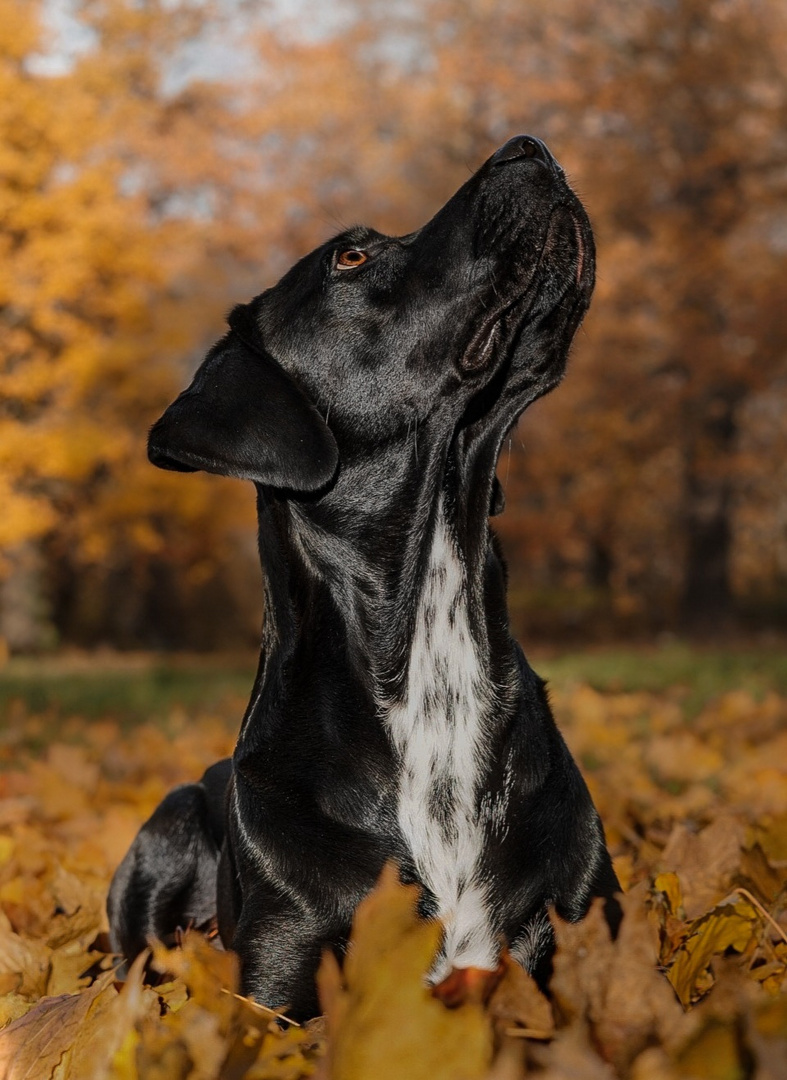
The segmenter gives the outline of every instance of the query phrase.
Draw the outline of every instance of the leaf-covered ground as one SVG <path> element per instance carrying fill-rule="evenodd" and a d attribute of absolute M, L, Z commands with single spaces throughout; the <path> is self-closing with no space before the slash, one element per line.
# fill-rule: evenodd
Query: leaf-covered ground
<path fill-rule="evenodd" d="M 598 910 L 576 927 L 555 921 L 559 943 L 549 1001 L 512 965 L 488 1005 L 473 1001 L 451 1011 L 430 996 L 422 978 L 438 945 L 439 927 L 415 920 L 412 894 L 390 873 L 360 911 L 344 972 L 326 960 L 319 976 L 326 1018 L 304 1028 L 289 1024 L 237 995 L 235 958 L 188 934 L 181 949 L 152 957 L 166 980 L 151 989 L 134 966 L 123 984 L 107 946 L 104 900 L 110 876 L 138 827 L 172 785 L 198 776 L 206 765 L 230 751 L 239 706 L 171 708 L 162 722 L 132 725 L 73 717 L 54 722 L 52 713 L 11 705 L 0 733 L 0 1020 L 0 1080 L 294 1080 L 309 1076 L 332 1080 L 509 1080 L 532 1073 L 548 1080 L 612 1080 L 616 1076 L 645 1080 L 783 1080 L 787 1073 L 787 695 L 728 689 L 701 697 L 684 686 L 637 692 L 600 692 L 586 684 L 562 682 L 552 691 L 554 710 L 597 800 L 625 894 L 622 930 L 613 943 Z"/>

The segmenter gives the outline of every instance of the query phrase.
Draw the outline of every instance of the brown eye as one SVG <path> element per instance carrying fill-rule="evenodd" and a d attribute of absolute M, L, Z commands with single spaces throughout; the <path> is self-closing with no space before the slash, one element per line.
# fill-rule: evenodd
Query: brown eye
<path fill-rule="evenodd" d="M 364 251 L 356 249 L 351 249 L 338 254 L 336 262 L 336 268 L 342 270 L 354 268 L 363 264 L 368 260 L 368 256 Z"/>

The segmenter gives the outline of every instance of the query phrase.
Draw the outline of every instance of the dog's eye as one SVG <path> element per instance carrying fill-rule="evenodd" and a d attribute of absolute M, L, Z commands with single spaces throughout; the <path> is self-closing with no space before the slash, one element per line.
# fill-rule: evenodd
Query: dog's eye
<path fill-rule="evenodd" d="M 368 260 L 368 256 L 366 252 L 358 249 L 352 249 L 339 253 L 336 260 L 336 269 L 343 270 L 354 268 L 363 264 Z"/>

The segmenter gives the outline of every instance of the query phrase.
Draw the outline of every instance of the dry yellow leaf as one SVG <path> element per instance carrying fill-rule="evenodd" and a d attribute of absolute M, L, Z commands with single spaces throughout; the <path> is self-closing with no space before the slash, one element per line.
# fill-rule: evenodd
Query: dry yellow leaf
<path fill-rule="evenodd" d="M 0 997 L 0 1028 L 3 1028 L 11 1022 L 23 1016 L 33 1007 L 32 1002 L 15 992 L 9 992 Z"/>
<path fill-rule="evenodd" d="M 326 1008 L 331 1046 L 329 1080 L 483 1080 L 492 1061 L 492 1035 L 490 1023 L 481 1006 L 472 1002 L 450 1011 L 432 996 L 425 980 L 440 943 L 440 925 L 420 919 L 416 912 L 418 889 L 401 885 L 395 868 L 388 866 L 376 890 L 360 905 L 354 921 L 353 932 L 342 979 L 330 954 L 323 962 L 319 981 Z"/>
<path fill-rule="evenodd" d="M 558 1010 L 571 1021 L 589 1021 L 593 1038 L 602 1048 L 605 1056 L 622 1068 L 651 1041 L 674 1038 L 683 1021 L 681 1011 L 667 983 L 658 971 L 658 944 L 654 927 L 650 924 L 644 901 L 647 894 L 647 883 L 643 882 L 622 899 L 624 916 L 616 941 L 611 941 L 601 901 L 596 901 L 584 921 L 572 925 L 553 917 L 558 947 L 554 962 L 554 974 L 550 985 Z"/>
<path fill-rule="evenodd" d="M 667 901 L 670 912 L 674 915 L 678 915 L 683 907 L 683 900 L 679 877 L 674 872 L 664 872 L 657 875 L 654 881 L 653 886 L 654 890 L 663 893 Z"/>
<path fill-rule="evenodd" d="M 759 928 L 759 915 L 748 901 L 740 898 L 720 905 L 693 923 L 685 943 L 677 950 L 675 960 L 666 975 L 683 1005 L 687 1007 L 699 993 L 711 985 L 705 982 L 698 986 L 698 981 L 705 978 L 711 958 L 731 948 L 739 952 L 744 950 Z"/>
<path fill-rule="evenodd" d="M 44 942 L 26 939 L 14 932 L 6 916 L 0 911 L 0 973 L 18 975 L 20 979 L 18 989 L 21 994 L 34 1000 L 44 994 L 46 990 L 50 967 L 51 950 Z"/>

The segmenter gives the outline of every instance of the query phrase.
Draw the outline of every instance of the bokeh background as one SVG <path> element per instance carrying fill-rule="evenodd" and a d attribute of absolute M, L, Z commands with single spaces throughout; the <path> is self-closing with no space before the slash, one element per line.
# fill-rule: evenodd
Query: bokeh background
<path fill-rule="evenodd" d="M 261 618 L 252 487 L 211 477 L 168 475 L 147 465 L 145 432 L 222 332 L 225 311 L 271 284 L 295 258 L 343 227 L 360 220 L 399 234 L 421 225 L 492 151 L 515 132 L 543 136 L 565 167 L 595 222 L 599 253 L 598 289 L 561 389 L 529 410 L 503 452 L 499 470 L 508 508 L 498 525 L 510 564 L 513 628 L 528 641 L 648 640 L 657 635 L 749 634 L 781 629 L 787 618 L 787 287 L 787 8 L 773 0 L 373 0 L 270 0 L 0 0 L 0 638 L 7 654 L 33 654 L 66 648 L 229 650 L 255 647 Z"/>
<path fill-rule="evenodd" d="M 165 1058 L 182 1078 L 219 1076 L 222 994 L 205 991 L 208 1012 L 154 1010 L 131 1031 L 92 997 L 107 947 L 105 903 L 109 881 L 135 834 L 167 792 L 231 751 L 252 683 L 263 614 L 251 484 L 158 471 L 146 462 L 146 431 L 223 332 L 225 312 L 273 283 L 297 256 L 358 220 L 398 234 L 419 227 L 504 140 L 523 131 L 543 137 L 566 169 L 594 220 L 599 257 L 598 289 L 560 388 L 529 410 L 504 448 L 499 467 L 508 509 L 496 522 L 510 566 L 512 624 L 536 670 L 549 679 L 553 711 L 596 801 L 629 910 L 616 953 L 580 927 L 562 971 L 596 998 L 574 998 L 541 1062 L 551 1076 L 606 1076 L 686 1080 L 731 1080 L 780 1075 L 787 1010 L 787 424 L 787 3 L 774 0 L 0 0 L 0 1026 L 19 1021 L 20 1053 L 5 1039 L 5 1064 L 39 1075 L 45 1055 L 59 1076 L 87 1052 L 95 1077 L 150 1076 Z M 693 1012 L 665 1012 L 656 962 Z M 275 1063 L 248 1076 L 311 1076 L 311 1063 Z M 108 1071 L 100 1066 L 112 1022 L 125 1048 Z M 658 958 L 650 931 L 662 927 Z"/>

